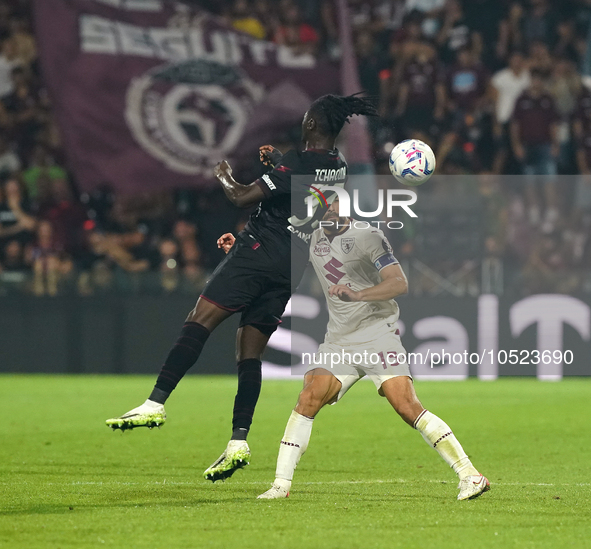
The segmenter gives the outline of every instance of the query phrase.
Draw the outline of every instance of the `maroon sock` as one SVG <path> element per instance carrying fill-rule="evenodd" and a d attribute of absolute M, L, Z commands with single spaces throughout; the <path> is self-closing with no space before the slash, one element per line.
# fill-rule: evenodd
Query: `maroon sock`
<path fill-rule="evenodd" d="M 210 334 L 209 330 L 199 323 L 191 322 L 187 322 L 183 327 L 180 335 L 175 344 L 170 351 L 162 368 L 153 391 L 149 398 L 154 401 L 163 404 L 185 374 L 193 365 L 199 357 L 204 345 Z"/>

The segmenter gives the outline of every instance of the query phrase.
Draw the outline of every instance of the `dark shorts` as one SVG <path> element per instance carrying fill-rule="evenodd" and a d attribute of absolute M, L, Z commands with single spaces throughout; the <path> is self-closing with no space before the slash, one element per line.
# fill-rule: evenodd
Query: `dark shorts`
<path fill-rule="evenodd" d="M 292 294 L 290 276 L 290 257 L 272 257 L 251 235 L 241 233 L 225 259 L 218 265 L 201 294 L 202 298 L 232 313 L 241 312 L 240 326 L 250 325 L 270 336 L 281 322 L 281 317 Z"/>

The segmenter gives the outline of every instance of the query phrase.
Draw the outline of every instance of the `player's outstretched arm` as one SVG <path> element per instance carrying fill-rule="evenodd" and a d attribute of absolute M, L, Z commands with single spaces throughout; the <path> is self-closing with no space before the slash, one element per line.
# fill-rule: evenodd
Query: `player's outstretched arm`
<path fill-rule="evenodd" d="M 381 282 L 375 286 L 359 291 L 355 291 L 347 286 L 341 285 L 337 285 L 330 287 L 328 291 L 330 296 L 336 296 L 343 301 L 362 301 L 366 302 L 375 301 L 386 301 L 408 292 L 408 281 L 402 269 L 399 264 L 387 266 L 380 271 Z"/>
<path fill-rule="evenodd" d="M 241 208 L 247 208 L 255 205 L 265 198 L 265 196 L 260 186 L 255 183 L 247 185 L 243 185 L 235 181 L 232 175 L 232 170 L 228 162 L 225 160 L 215 166 L 214 171 L 215 176 L 221 184 L 224 191 L 228 199 L 235 205 Z"/>

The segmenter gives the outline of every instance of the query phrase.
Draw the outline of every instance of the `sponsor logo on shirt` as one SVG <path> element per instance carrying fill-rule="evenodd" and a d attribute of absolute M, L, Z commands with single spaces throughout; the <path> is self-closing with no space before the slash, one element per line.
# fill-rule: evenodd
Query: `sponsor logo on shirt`
<path fill-rule="evenodd" d="M 331 250 L 330 244 L 326 243 L 317 243 L 314 248 L 313 251 L 314 255 L 321 257 L 329 255 Z"/>
<path fill-rule="evenodd" d="M 264 174 L 262 177 L 262 180 L 266 183 L 270 190 L 275 190 L 276 188 L 276 186 L 271 179 L 268 174 Z"/>

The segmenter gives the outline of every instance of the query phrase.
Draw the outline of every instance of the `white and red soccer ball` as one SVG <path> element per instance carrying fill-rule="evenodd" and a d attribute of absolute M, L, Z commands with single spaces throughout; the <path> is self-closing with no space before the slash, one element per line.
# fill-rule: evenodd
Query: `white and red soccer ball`
<path fill-rule="evenodd" d="M 393 148 L 389 158 L 389 167 L 392 174 L 398 181 L 406 185 L 413 186 L 417 186 L 426 182 L 434 172 L 436 164 L 435 156 L 431 148 L 425 143 L 419 140 L 414 139 L 410 139 L 401 142 Z"/>

